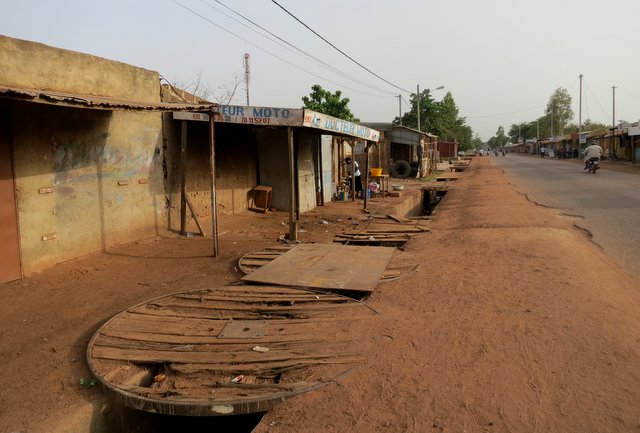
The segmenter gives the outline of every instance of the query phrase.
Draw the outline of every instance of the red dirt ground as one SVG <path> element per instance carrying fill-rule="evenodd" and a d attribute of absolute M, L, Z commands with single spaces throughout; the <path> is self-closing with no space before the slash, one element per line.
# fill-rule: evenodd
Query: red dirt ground
<path fill-rule="evenodd" d="M 360 337 L 356 349 L 366 354 L 366 362 L 354 373 L 322 389 L 285 401 L 261 419 L 254 433 L 303 432 L 623 432 L 640 431 L 640 283 L 603 254 L 570 220 L 556 211 L 534 205 L 512 188 L 489 158 L 476 158 L 440 205 L 430 224 L 433 232 L 416 236 L 404 249 L 421 263 L 418 271 L 396 281 L 380 285 L 366 303 L 382 314 L 373 326 L 352 325 Z M 84 358 L 87 341 L 103 322 L 129 306 L 163 294 L 228 283 L 241 277 L 234 264 L 242 254 L 265 246 L 285 232 L 286 214 L 248 214 L 221 223 L 221 258 L 210 259 L 210 240 L 161 236 L 68 262 L 29 278 L 0 286 L 4 298 L 0 306 L 0 432 L 112 432 L 104 421 L 112 410 L 98 389 L 79 386 L 80 379 L 90 377 Z M 353 223 L 345 215 L 331 218 L 325 213 L 303 217 L 301 239 L 330 241 L 331 234 Z M 363 214 L 353 207 L 351 215 L 355 218 Z M 215 419 L 211 425 L 201 431 L 215 431 Z"/>

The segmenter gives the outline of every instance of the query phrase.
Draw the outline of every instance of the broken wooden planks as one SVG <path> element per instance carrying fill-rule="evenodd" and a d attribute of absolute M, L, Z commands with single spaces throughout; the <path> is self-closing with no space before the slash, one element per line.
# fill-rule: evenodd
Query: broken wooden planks
<path fill-rule="evenodd" d="M 355 320 L 373 320 L 375 312 L 362 304 L 333 293 L 323 293 L 283 287 L 235 286 L 212 289 L 203 289 L 160 297 L 127 309 L 104 324 L 91 339 L 87 352 L 89 367 L 111 396 L 128 407 L 162 414 L 208 416 L 237 414 L 266 411 L 284 399 L 326 385 L 330 380 L 349 373 L 362 358 L 353 349 L 356 336 L 348 334 Z"/>
<path fill-rule="evenodd" d="M 297 244 L 285 244 L 281 245 L 276 245 L 250 252 L 241 257 L 238 263 L 239 268 L 243 273 L 247 274 L 254 270 L 259 268 L 293 248 Z"/>

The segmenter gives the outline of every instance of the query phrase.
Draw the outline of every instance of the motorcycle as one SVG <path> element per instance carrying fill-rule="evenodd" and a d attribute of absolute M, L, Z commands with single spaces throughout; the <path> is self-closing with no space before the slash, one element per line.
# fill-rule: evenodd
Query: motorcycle
<path fill-rule="evenodd" d="M 599 162 L 599 158 L 595 157 L 590 159 L 587 166 L 588 172 L 589 173 L 593 173 L 595 174 L 600 167 Z"/>

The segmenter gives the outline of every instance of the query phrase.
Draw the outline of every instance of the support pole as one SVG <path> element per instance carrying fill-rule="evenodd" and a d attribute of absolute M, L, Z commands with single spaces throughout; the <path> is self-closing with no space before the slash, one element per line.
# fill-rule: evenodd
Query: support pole
<path fill-rule="evenodd" d="M 351 200 L 355 203 L 357 194 L 355 182 L 355 157 L 356 143 L 354 139 L 350 144 L 351 150 L 351 166 L 350 170 L 351 176 L 350 188 L 351 196 Z"/>
<path fill-rule="evenodd" d="M 367 198 L 369 191 L 369 154 L 370 144 L 367 140 L 365 143 L 365 169 L 363 190 L 364 200 L 364 210 L 368 209 L 367 208 Z"/>
<path fill-rule="evenodd" d="M 416 100 L 416 104 L 417 124 L 417 130 L 419 131 L 421 130 L 420 113 L 420 96 L 419 83 L 417 86 Z"/>
<path fill-rule="evenodd" d="M 218 257 L 219 253 L 218 234 L 217 221 L 218 223 L 217 204 L 216 182 L 215 147 L 215 137 L 214 116 L 213 112 L 209 114 L 210 144 L 210 164 L 211 186 L 211 204 L 212 226 L 213 250 L 213 257 Z"/>
<path fill-rule="evenodd" d="M 579 76 L 580 81 L 579 96 L 579 126 L 578 151 L 578 157 L 581 155 L 582 151 L 581 147 L 582 143 L 582 84 L 583 76 L 581 73 Z"/>
<path fill-rule="evenodd" d="M 186 159 L 187 143 L 187 123 L 184 119 L 181 123 L 181 147 L 180 158 L 181 194 L 180 217 L 180 233 L 183 237 L 186 233 L 186 215 L 187 211 L 186 188 L 186 173 L 187 163 Z"/>
<path fill-rule="evenodd" d="M 289 241 L 297 241 L 297 223 L 295 217 L 296 212 L 295 181 L 294 149 L 294 140 L 292 127 L 287 127 L 288 144 L 289 164 L 290 194 L 289 230 Z"/>

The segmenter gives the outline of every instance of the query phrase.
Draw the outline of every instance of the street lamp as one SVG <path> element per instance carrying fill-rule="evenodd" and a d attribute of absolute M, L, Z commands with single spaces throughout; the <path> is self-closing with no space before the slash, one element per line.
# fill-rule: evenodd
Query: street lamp
<path fill-rule="evenodd" d="M 419 83 L 417 86 L 416 103 L 417 123 L 417 130 L 421 132 L 420 117 L 420 94 Z M 425 89 L 430 92 L 438 90 L 444 89 L 444 86 L 440 86 L 434 89 Z"/>

